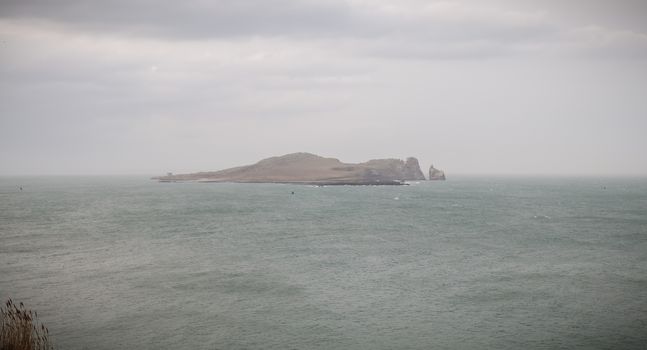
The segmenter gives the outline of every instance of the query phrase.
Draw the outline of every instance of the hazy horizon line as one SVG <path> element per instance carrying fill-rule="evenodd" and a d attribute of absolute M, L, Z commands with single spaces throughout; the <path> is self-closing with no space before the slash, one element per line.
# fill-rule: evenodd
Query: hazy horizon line
<path fill-rule="evenodd" d="M 647 173 L 516 173 L 512 172 L 508 173 L 494 173 L 460 172 L 454 173 L 450 172 L 446 172 L 448 179 L 455 177 L 478 177 L 482 176 L 493 177 L 516 177 L 531 178 L 535 177 L 548 178 L 591 178 L 595 177 L 606 178 L 647 178 Z M 24 177 L 136 177 L 152 177 L 166 175 L 165 171 L 158 173 L 34 173 L 12 174 L 0 174 L 1 178 Z M 207 171 L 193 171 L 195 172 L 179 173 L 176 174 L 183 174 L 203 172 L 209 172 Z M 224 169 L 208 170 L 211 171 L 218 171 Z"/>

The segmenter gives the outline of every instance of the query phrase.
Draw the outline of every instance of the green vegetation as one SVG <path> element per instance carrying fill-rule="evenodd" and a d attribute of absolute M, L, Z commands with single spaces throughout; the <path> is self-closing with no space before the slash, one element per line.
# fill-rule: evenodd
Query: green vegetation
<path fill-rule="evenodd" d="M 1 324 L 0 325 L 0 350 L 50 350 L 54 348 L 50 341 L 48 329 L 41 323 L 37 322 L 37 313 L 27 309 L 21 301 L 19 305 L 14 304 L 12 300 L 8 299 L 4 307 L 0 307 Z"/>

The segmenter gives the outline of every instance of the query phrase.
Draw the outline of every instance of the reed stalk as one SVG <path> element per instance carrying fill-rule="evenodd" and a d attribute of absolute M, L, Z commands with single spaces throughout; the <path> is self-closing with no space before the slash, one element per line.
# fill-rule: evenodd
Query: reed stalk
<path fill-rule="evenodd" d="M 25 308 L 24 304 L 21 302 L 17 305 L 9 298 L 4 305 L 4 307 L 0 307 L 0 350 L 53 350 L 54 348 L 50 340 L 48 328 L 37 320 L 37 312 Z"/>

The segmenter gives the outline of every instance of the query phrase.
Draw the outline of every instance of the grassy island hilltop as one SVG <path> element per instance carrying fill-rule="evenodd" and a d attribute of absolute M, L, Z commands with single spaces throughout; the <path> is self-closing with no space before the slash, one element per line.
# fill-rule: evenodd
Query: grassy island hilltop
<path fill-rule="evenodd" d="M 164 182 L 171 181 L 226 182 L 259 183 L 294 183 L 324 185 L 398 185 L 408 181 L 426 180 L 416 158 L 410 157 L 405 160 L 397 159 L 377 159 L 358 164 L 344 163 L 335 158 L 327 158 L 308 153 L 293 153 L 286 155 L 264 159 L 254 164 L 217 171 L 162 176 L 153 178 Z"/>

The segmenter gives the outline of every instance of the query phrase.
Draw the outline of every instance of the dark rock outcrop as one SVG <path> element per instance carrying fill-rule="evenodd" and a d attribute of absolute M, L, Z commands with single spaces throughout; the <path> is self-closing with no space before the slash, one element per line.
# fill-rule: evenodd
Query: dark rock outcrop
<path fill-rule="evenodd" d="M 425 180 L 425 176 L 421 170 L 418 160 L 414 157 L 410 157 L 406 159 L 404 167 L 403 172 L 405 176 L 405 180 Z"/>
<path fill-rule="evenodd" d="M 446 180 L 445 174 L 444 171 L 437 169 L 432 165 L 431 166 L 429 170 L 429 180 Z"/>
<path fill-rule="evenodd" d="M 267 158 L 254 164 L 217 171 L 163 176 L 154 178 L 164 182 L 175 181 L 228 182 L 263 183 L 288 183 L 321 184 L 329 185 L 340 184 L 362 185 L 367 184 L 401 184 L 405 181 L 412 180 L 425 180 L 416 158 L 410 157 L 405 161 L 398 159 L 376 159 L 364 163 L 352 164 L 343 163 L 336 158 L 326 158 L 308 153 L 294 153 L 282 156 Z"/>

